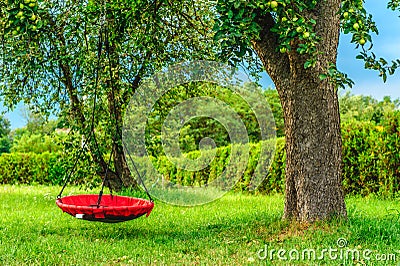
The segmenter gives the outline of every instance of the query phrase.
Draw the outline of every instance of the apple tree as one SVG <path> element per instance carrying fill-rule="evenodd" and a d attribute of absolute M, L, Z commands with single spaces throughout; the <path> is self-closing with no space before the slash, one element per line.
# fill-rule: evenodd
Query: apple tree
<path fill-rule="evenodd" d="M 255 68 L 259 67 L 267 72 L 275 84 L 284 112 L 286 147 L 286 182 L 284 218 L 305 221 L 312 221 L 326 219 L 333 216 L 347 217 L 341 181 L 341 142 L 339 108 L 337 91 L 340 86 L 353 85 L 351 80 L 337 69 L 336 62 L 339 36 L 340 32 L 353 35 L 351 41 L 361 51 L 357 58 L 365 61 L 365 68 L 376 69 L 385 81 L 388 74 L 393 74 L 399 65 L 400 61 L 387 62 L 384 58 L 378 58 L 372 51 L 372 33 L 378 33 L 377 27 L 365 9 L 363 0 L 280 0 L 270 1 L 218 0 L 216 5 L 217 17 L 214 29 L 216 33 L 215 38 L 220 44 L 222 48 L 220 56 L 235 65 L 244 58 L 250 58 Z M 394 0 L 389 3 L 388 7 L 394 10 L 399 8 L 399 0 Z M 260 61 L 254 60 L 257 56 Z"/>
<path fill-rule="evenodd" d="M 213 57 L 212 45 L 203 40 L 209 40 L 212 32 L 208 26 L 212 18 L 209 6 L 201 1 L 185 1 L 113 0 L 109 1 L 91 0 L 0 0 L 0 95 L 7 106 L 11 108 L 21 101 L 40 113 L 52 113 L 69 118 L 68 124 L 89 140 L 87 146 L 98 169 L 99 176 L 105 174 L 108 160 L 103 155 L 112 151 L 113 167 L 109 173 L 112 186 L 117 189 L 123 185 L 128 186 L 136 185 L 128 168 L 121 141 L 123 114 L 126 106 L 138 87 L 142 79 L 172 62 L 201 58 Z"/>

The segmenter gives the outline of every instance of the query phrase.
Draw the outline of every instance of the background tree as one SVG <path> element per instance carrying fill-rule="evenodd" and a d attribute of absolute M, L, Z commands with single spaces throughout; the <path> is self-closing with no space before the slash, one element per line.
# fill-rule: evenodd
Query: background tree
<path fill-rule="evenodd" d="M 57 115 L 68 117 L 68 124 L 73 130 L 77 130 L 88 140 L 88 147 L 100 175 L 104 175 L 107 167 L 103 154 L 112 151 L 114 169 L 109 171 L 114 189 L 118 189 L 123 185 L 128 186 L 135 185 L 126 162 L 121 141 L 122 119 L 124 110 L 131 96 L 139 85 L 142 79 L 172 62 L 209 57 L 213 55 L 212 46 L 203 40 L 209 40 L 210 7 L 201 1 L 129 1 L 106 1 L 0 0 L 0 59 L 1 95 L 7 106 L 11 107 L 22 100 L 26 105 L 33 106 L 43 113 L 53 112 Z"/>
<path fill-rule="evenodd" d="M 10 152 L 11 145 L 10 134 L 11 128 L 10 130 L 11 125 L 9 120 L 6 118 L 2 116 L 0 116 L 0 154 L 2 153 L 6 153 Z"/>
<path fill-rule="evenodd" d="M 400 101 L 398 99 L 392 100 L 389 96 L 385 96 L 381 102 L 375 99 L 370 96 L 356 95 L 351 95 L 349 91 L 339 96 L 339 104 L 340 108 L 341 122 L 350 122 L 355 120 L 360 121 L 370 121 L 376 124 L 380 124 L 386 113 L 393 112 L 399 108 Z"/>
<path fill-rule="evenodd" d="M 279 137 L 283 137 L 284 135 L 284 129 L 285 131 L 284 125 L 283 112 L 278 93 L 275 89 L 269 88 L 264 91 L 264 94 L 268 103 L 269 104 L 274 117 L 276 129 L 276 136 Z"/>
<path fill-rule="evenodd" d="M 249 58 L 254 62 L 254 51 L 262 65 L 274 82 L 282 104 L 285 123 L 286 151 L 286 188 L 284 218 L 311 221 L 328 218 L 334 215 L 347 217 L 341 182 L 341 143 L 339 109 L 337 90 L 339 86 L 352 85 L 352 81 L 344 74 L 337 70 L 336 62 L 339 34 L 341 30 L 352 35 L 352 43 L 361 48 L 359 58 L 366 62 L 365 67 L 377 70 L 385 81 L 387 74 L 393 74 L 399 64 L 400 60 L 389 63 L 383 59 L 377 59 L 368 46 L 371 41 L 371 32 L 378 33 L 371 16 L 364 9 L 362 0 L 289 0 L 263 1 L 219 0 L 216 7 L 218 18 L 214 28 L 216 32 L 215 39 L 219 41 L 223 49 L 221 56 L 235 65 L 244 58 Z M 395 9 L 399 7 L 399 1 L 394 0 L 389 3 L 390 8 Z M 255 61 L 255 69 L 261 66 Z"/>
<path fill-rule="evenodd" d="M 149 116 L 146 128 L 146 148 L 152 156 L 156 157 L 164 154 L 161 138 L 162 127 L 166 118 L 170 112 L 172 108 L 185 101 L 197 97 L 209 97 L 220 101 L 227 105 L 237 114 L 246 127 L 250 143 L 258 143 L 261 139 L 261 133 L 255 113 L 245 100 L 231 89 L 208 83 L 200 83 L 194 82 L 186 85 L 174 88 L 165 93 L 163 97 L 158 100 L 153 110 Z M 199 149 L 199 143 L 203 138 L 208 137 L 212 139 L 217 147 L 228 146 L 231 142 L 226 128 L 218 121 L 209 117 L 195 117 L 188 121 L 181 121 L 186 123 L 179 126 L 180 130 L 179 135 L 180 149 L 185 153 Z M 257 97 L 263 94 L 260 87 L 252 88 L 252 83 L 245 83 L 242 90 L 247 93 L 248 97 Z M 211 106 L 191 106 L 192 113 L 207 113 L 203 108 L 210 111 Z M 241 127 L 234 121 L 230 121 L 231 131 L 234 132 L 236 127 Z M 222 111 L 215 110 L 215 114 Z M 164 136 L 169 137 L 174 138 L 174 136 Z M 278 108 L 275 109 L 279 112 Z M 267 97 L 268 99 L 273 97 Z"/>
<path fill-rule="evenodd" d="M 10 144 L 10 151 L 15 152 L 26 153 L 30 152 L 37 153 L 63 151 L 65 148 L 64 144 L 73 137 L 68 135 L 68 130 L 65 132 L 62 130 L 57 131 L 62 123 L 63 119 L 50 119 L 28 108 L 24 107 L 21 110 L 26 123 L 24 127 L 13 129 L 9 135 L 12 141 Z M 78 138 L 79 142 L 82 139 Z M 71 151 L 69 151 L 70 155 Z"/>

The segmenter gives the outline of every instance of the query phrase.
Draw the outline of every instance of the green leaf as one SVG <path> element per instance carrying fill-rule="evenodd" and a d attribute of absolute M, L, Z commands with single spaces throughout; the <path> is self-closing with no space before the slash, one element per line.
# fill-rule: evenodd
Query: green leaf
<path fill-rule="evenodd" d="M 312 66 L 314 64 L 309 60 L 304 63 L 304 68 L 306 69 Z"/>
<path fill-rule="evenodd" d="M 231 19 L 233 18 L 233 14 L 234 15 L 232 10 L 229 10 L 228 13 L 228 18 Z"/>
<path fill-rule="evenodd" d="M 325 74 L 320 74 L 319 77 L 320 80 L 325 80 L 328 76 Z"/>

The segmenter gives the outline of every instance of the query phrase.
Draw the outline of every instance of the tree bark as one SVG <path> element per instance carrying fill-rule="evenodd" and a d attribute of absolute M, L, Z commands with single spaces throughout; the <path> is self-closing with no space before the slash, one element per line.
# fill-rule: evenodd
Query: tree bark
<path fill-rule="evenodd" d="M 330 83 L 326 80 L 320 80 L 319 75 L 326 72 L 330 63 L 336 63 L 339 32 L 339 20 L 338 13 L 340 0 L 326 0 L 319 3 L 314 13 L 309 12 L 305 16 L 314 18 L 317 22 L 314 30 L 321 39 L 317 49 L 321 52 L 318 56 L 317 65 L 313 68 L 304 69 L 304 64 L 309 57 L 305 55 L 299 55 L 296 51 L 296 43 L 292 42 L 293 48 L 291 52 L 283 54 L 277 52 L 278 46 L 278 37 L 270 31 L 274 24 L 274 20 L 269 14 L 259 18 L 259 23 L 262 27 L 259 39 L 252 42 L 255 50 L 259 56 L 266 70 L 274 82 L 280 97 L 284 113 L 286 145 L 286 186 L 284 218 L 310 222 L 328 219 L 333 216 L 347 217 L 341 181 L 341 142 L 339 109 L 337 91 L 335 85 Z"/>
<path fill-rule="evenodd" d="M 113 154 L 112 154 L 114 165 L 114 169 L 116 174 L 122 182 L 125 187 L 137 187 L 137 181 L 132 177 L 131 172 L 128 166 L 122 143 L 122 137 L 123 121 L 121 108 L 116 102 L 114 93 L 110 92 L 109 91 L 108 96 L 109 111 L 113 118 L 112 120 L 114 123 L 112 131 Z M 114 88 L 111 89 L 114 90 Z"/>
<path fill-rule="evenodd" d="M 341 182 L 341 146 L 340 123 L 337 94 L 335 89 L 332 85 L 325 82 L 312 82 L 306 73 L 301 73 L 298 77 L 283 82 L 283 87 L 292 90 L 282 89 L 285 123 L 286 147 L 286 183 L 285 218 L 294 218 L 304 221 L 311 221 L 329 218 L 333 215 L 346 216 L 346 212 Z"/>

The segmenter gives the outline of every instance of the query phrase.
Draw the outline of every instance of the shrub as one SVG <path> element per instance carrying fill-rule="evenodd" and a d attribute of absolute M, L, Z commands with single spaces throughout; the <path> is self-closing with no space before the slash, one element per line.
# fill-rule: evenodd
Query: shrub
<path fill-rule="evenodd" d="M 349 121 L 342 126 L 343 152 L 343 181 L 344 189 L 346 193 L 366 195 L 373 193 L 385 197 L 391 197 L 396 195 L 400 190 L 400 111 L 386 113 L 384 118 L 379 125 L 372 122 Z"/>
<path fill-rule="evenodd" d="M 231 166 L 227 167 L 232 157 L 230 145 L 218 148 L 214 151 L 208 151 L 203 151 L 203 155 L 197 164 L 207 166 L 198 171 L 185 170 L 185 158 L 173 158 L 171 162 L 167 157 L 163 156 L 157 159 L 153 158 L 153 164 L 156 165 L 158 172 L 162 174 L 164 178 L 174 184 L 178 184 L 186 186 L 205 185 L 217 179 L 219 187 L 231 187 L 233 180 L 237 181 L 234 186 L 234 190 L 239 191 L 248 191 L 251 186 L 251 181 L 254 173 L 262 174 L 266 174 L 264 180 L 257 190 L 262 193 L 281 192 L 284 190 L 284 171 L 285 163 L 284 138 L 278 138 L 276 143 L 275 158 L 266 173 L 265 169 L 256 169 L 260 155 L 261 143 L 254 144 L 252 143 L 245 145 L 249 145 L 249 155 L 247 165 L 243 165 L 246 163 L 245 157 L 241 153 L 246 151 L 248 147 L 237 147 L 235 157 L 238 158 L 238 162 Z M 193 159 L 201 157 L 199 151 L 195 151 L 186 154 L 185 157 Z M 270 147 L 276 142 L 272 141 L 266 141 L 266 147 Z M 244 174 L 240 174 L 239 169 L 245 169 Z M 215 158 L 212 158 L 213 152 L 215 152 Z M 221 174 L 225 171 L 224 175 Z"/>
<path fill-rule="evenodd" d="M 381 146 L 383 145 L 382 134 L 373 122 L 367 122 L 352 121 L 342 125 L 342 170 L 343 186 L 346 194 L 350 193 L 355 194 L 367 195 L 371 193 L 377 193 L 380 189 L 380 176 L 382 164 L 381 161 Z"/>
<path fill-rule="evenodd" d="M 29 152 L 31 153 L 5 153 L 0 156 L 0 184 L 36 184 L 63 185 L 65 176 L 72 169 L 73 163 L 71 159 L 65 160 L 65 155 L 58 153 L 54 153 L 46 152 L 38 154 Z M 94 182 L 94 179 L 100 181 L 95 175 L 91 167 L 86 167 L 84 162 L 80 162 L 77 166 L 79 169 L 78 173 L 71 178 L 71 183 L 78 185 L 89 184 L 90 182 Z"/>
<path fill-rule="evenodd" d="M 62 143 L 65 138 L 66 140 L 66 135 L 64 134 L 44 135 L 40 134 L 36 134 L 28 135 L 30 134 L 25 134 L 14 140 L 13 144 L 11 148 L 11 152 L 22 153 L 27 153 L 32 152 L 32 153 L 55 152 L 63 150 Z"/>

